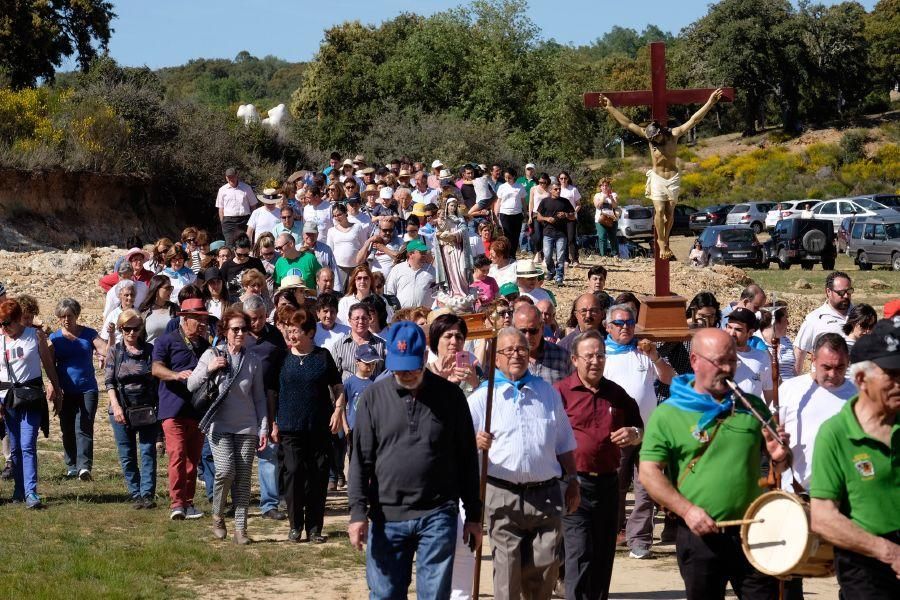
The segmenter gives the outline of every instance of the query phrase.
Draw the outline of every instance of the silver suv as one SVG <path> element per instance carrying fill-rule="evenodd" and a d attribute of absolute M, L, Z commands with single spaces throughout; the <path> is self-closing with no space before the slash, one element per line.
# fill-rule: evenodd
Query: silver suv
<path fill-rule="evenodd" d="M 626 239 L 647 238 L 652 237 L 653 217 L 653 208 L 636 205 L 629 205 L 622 208 L 620 217 L 618 220 L 618 236 Z"/>
<path fill-rule="evenodd" d="M 875 264 L 890 265 L 894 271 L 900 271 L 900 216 L 894 217 L 869 216 L 857 218 L 851 227 L 848 253 L 861 270 L 870 270 Z"/>
<path fill-rule="evenodd" d="M 775 206 L 776 202 L 750 202 L 735 205 L 731 212 L 727 215 L 726 224 L 731 225 L 749 225 L 753 230 L 757 235 L 765 229 L 766 218 L 769 211 Z"/>

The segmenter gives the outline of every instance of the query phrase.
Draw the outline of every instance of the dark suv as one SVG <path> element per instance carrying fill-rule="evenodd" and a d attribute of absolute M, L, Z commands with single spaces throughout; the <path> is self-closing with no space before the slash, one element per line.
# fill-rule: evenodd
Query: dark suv
<path fill-rule="evenodd" d="M 700 210 L 688 216 L 689 222 L 689 228 L 690 232 L 695 233 L 702 231 L 707 227 L 726 224 L 727 215 L 735 206 L 731 204 L 724 204 L 720 205 L 714 205 Z"/>
<path fill-rule="evenodd" d="M 821 262 L 823 270 L 833 271 L 837 252 L 833 225 L 830 220 L 799 218 L 779 221 L 772 232 L 770 241 L 765 243 L 765 252 L 770 262 L 777 262 L 780 269 L 789 269 L 792 264 L 800 264 L 803 269 L 811 270 L 816 263 Z"/>

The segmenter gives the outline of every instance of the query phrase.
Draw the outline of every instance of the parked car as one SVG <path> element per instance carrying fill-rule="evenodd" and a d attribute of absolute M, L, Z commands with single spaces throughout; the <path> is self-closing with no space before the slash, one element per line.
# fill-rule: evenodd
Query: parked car
<path fill-rule="evenodd" d="M 676 204 L 674 215 L 674 223 L 671 235 L 691 235 L 690 221 L 690 217 L 697 212 L 697 209 L 688 205 L 680 204 Z"/>
<path fill-rule="evenodd" d="M 772 231 L 778 221 L 801 217 L 803 211 L 810 209 L 820 201 L 816 199 L 807 199 L 794 201 L 780 202 L 768 211 L 765 222 L 765 226 L 767 230 Z"/>
<path fill-rule="evenodd" d="M 689 216 L 689 228 L 692 233 L 697 233 L 712 225 L 724 225 L 728 213 L 735 207 L 731 204 L 723 204 L 719 205 L 714 205 L 697 211 Z"/>
<path fill-rule="evenodd" d="M 881 215 L 886 216 L 893 216 L 896 212 L 882 204 L 867 198 L 840 198 L 821 202 L 808 211 L 804 211 L 804 218 L 826 219 L 832 222 L 834 231 L 837 232 L 843 219 L 852 216 L 860 217 Z"/>
<path fill-rule="evenodd" d="M 720 225 L 707 227 L 696 240 L 700 242 L 703 255 L 702 261 L 703 265 L 720 264 L 767 268 L 768 264 L 762 251 L 762 246 L 756 237 L 756 233 L 750 226 L 742 225 Z"/>
<path fill-rule="evenodd" d="M 885 207 L 890 208 L 896 211 L 900 211 L 900 195 L 892 194 L 872 194 L 868 195 L 865 195 L 854 197 L 853 200 L 869 200 L 885 206 Z"/>
<path fill-rule="evenodd" d="M 817 263 L 821 263 L 824 270 L 834 270 L 837 251 L 834 232 L 830 220 L 795 218 L 778 222 L 771 234 L 771 238 L 765 245 L 765 254 L 769 262 L 777 262 L 781 270 L 789 269 L 792 264 L 800 264 L 803 269 L 810 270 Z"/>
<path fill-rule="evenodd" d="M 900 271 L 900 216 L 878 217 L 862 217 L 854 221 L 851 232 L 848 252 L 852 257 L 861 270 L 870 270 L 874 264 L 890 265 L 894 271 Z"/>
<path fill-rule="evenodd" d="M 653 217 L 653 212 L 651 208 L 638 205 L 628 205 L 622 208 L 621 216 L 618 220 L 618 236 L 627 239 L 650 237 L 652 236 Z"/>
<path fill-rule="evenodd" d="M 731 225 L 748 225 L 753 229 L 754 233 L 759 233 L 764 230 L 767 213 L 776 204 L 772 202 L 750 202 L 735 205 L 733 209 L 728 214 L 726 220 L 726 224 Z"/>

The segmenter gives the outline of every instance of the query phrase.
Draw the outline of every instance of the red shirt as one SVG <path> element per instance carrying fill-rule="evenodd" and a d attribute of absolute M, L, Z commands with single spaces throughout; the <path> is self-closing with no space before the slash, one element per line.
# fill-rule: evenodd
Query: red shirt
<path fill-rule="evenodd" d="M 615 473 L 619 466 L 621 455 L 620 448 L 610 440 L 611 433 L 623 427 L 644 427 L 637 403 L 617 384 L 604 377 L 600 380 L 596 394 L 583 384 L 577 371 L 553 385 L 561 395 L 563 404 L 570 421 L 577 443 L 575 452 L 576 468 L 578 472 L 606 475 Z"/>

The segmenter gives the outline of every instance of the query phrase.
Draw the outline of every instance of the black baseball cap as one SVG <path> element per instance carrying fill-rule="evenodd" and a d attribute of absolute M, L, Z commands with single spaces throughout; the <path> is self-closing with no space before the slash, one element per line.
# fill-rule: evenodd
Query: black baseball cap
<path fill-rule="evenodd" d="M 884 369 L 900 369 L 900 316 L 892 319 L 883 319 L 878 321 L 871 332 L 859 338 L 853 346 L 850 353 L 851 363 L 870 361 Z"/>
<path fill-rule="evenodd" d="M 729 321 L 733 321 L 743 323 L 750 329 L 755 330 L 759 328 L 759 322 L 754 312 L 742 307 L 734 309 L 727 317 Z"/>

